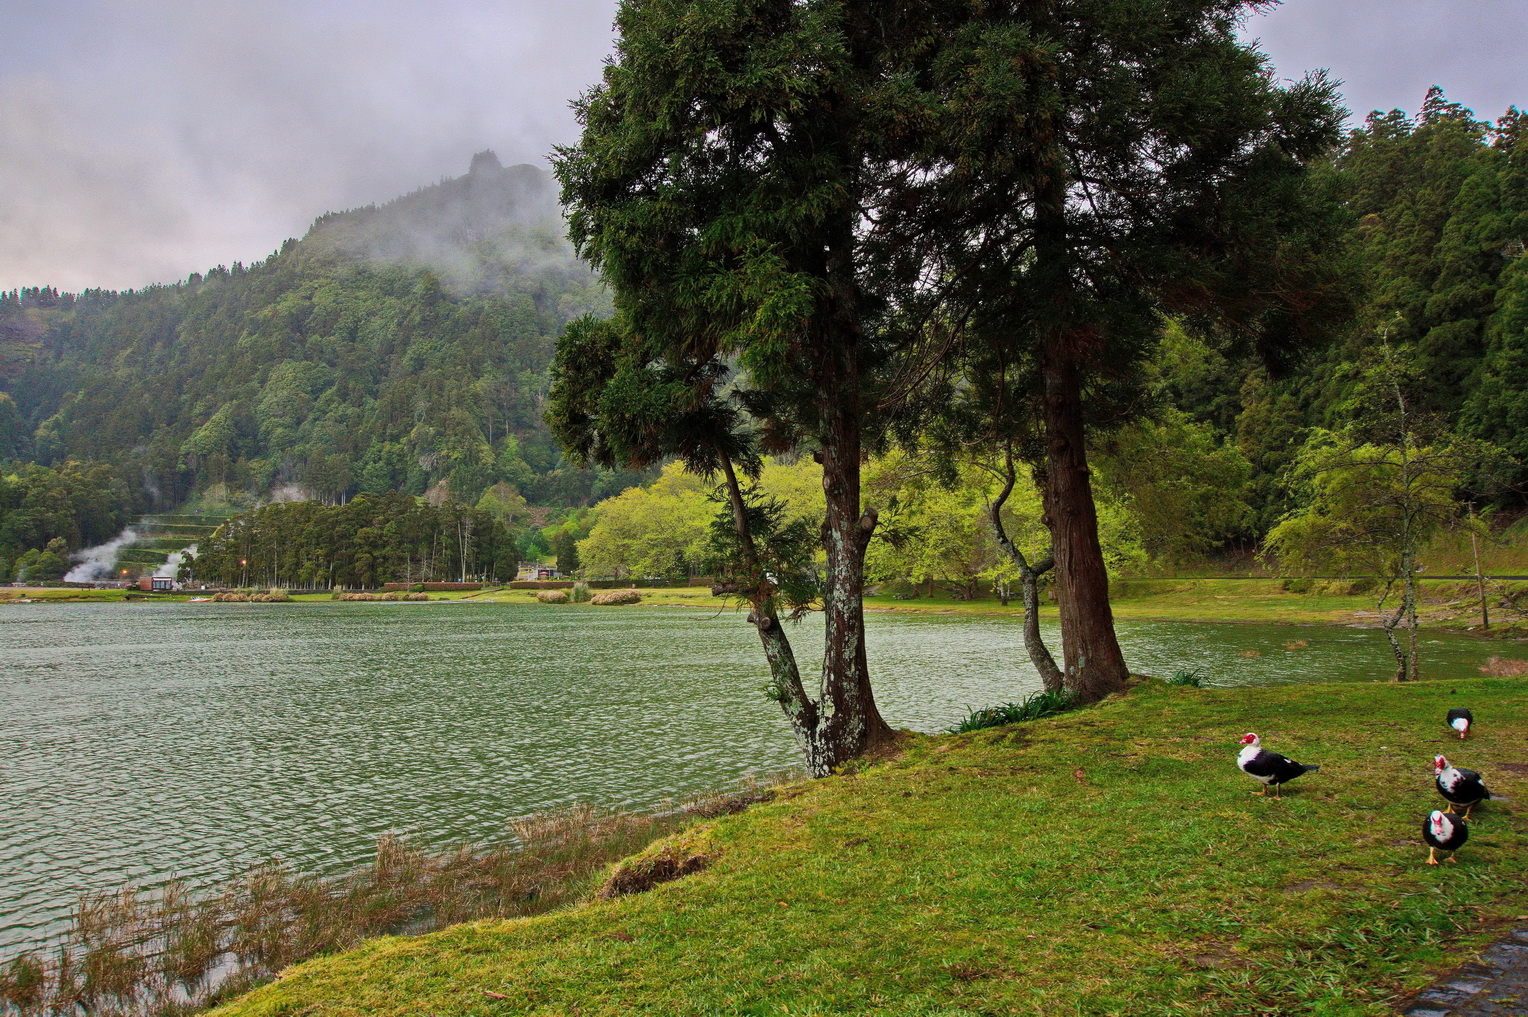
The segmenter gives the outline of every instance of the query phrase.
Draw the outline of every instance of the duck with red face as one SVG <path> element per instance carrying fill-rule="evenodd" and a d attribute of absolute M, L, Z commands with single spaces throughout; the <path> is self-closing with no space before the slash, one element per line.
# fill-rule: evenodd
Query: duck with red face
<path fill-rule="evenodd" d="M 1305 773 L 1318 771 L 1320 766 L 1300 764 L 1278 753 L 1263 749 L 1258 734 L 1249 732 L 1240 740 L 1243 747 L 1237 758 L 1237 766 L 1246 774 L 1261 782 L 1264 786 L 1261 790 L 1252 794 L 1265 796 L 1269 787 L 1275 788 L 1275 797 L 1281 797 L 1279 789 L 1281 785 Z"/>
<path fill-rule="evenodd" d="M 1472 711 L 1466 708 L 1458 708 L 1449 710 L 1446 716 L 1446 724 L 1457 732 L 1461 740 L 1467 738 L 1470 727 L 1473 723 L 1473 716 Z"/>
<path fill-rule="evenodd" d="M 1457 861 L 1454 852 L 1466 842 L 1468 835 L 1466 824 L 1459 818 L 1434 809 L 1424 821 L 1422 828 L 1422 839 L 1429 847 L 1428 865 L 1439 865 L 1436 855 L 1439 850 L 1450 852 L 1447 861 L 1453 863 Z"/>
<path fill-rule="evenodd" d="M 1479 773 L 1474 770 L 1454 767 L 1445 756 L 1439 755 L 1434 758 L 1435 785 L 1438 791 L 1449 803 L 1444 813 L 1452 813 L 1456 805 L 1464 807 L 1464 818 L 1468 819 L 1469 813 L 1475 805 L 1491 797 Z"/>

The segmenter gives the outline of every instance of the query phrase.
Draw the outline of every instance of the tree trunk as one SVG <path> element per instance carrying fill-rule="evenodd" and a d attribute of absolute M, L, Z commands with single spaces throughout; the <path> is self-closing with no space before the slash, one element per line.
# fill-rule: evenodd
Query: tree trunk
<path fill-rule="evenodd" d="M 1472 554 L 1481 614 L 1481 627 L 1488 630 L 1490 626 L 1486 592 L 1478 549 L 1477 535 L 1474 528 L 1475 518 L 1473 502 L 1470 507 Z"/>
<path fill-rule="evenodd" d="M 1096 511 L 1091 490 L 1078 370 L 1065 336 L 1050 341 L 1042 352 L 1044 393 L 1041 401 L 1047 454 L 1043 495 L 1046 522 L 1053 540 L 1066 686 L 1084 702 L 1094 702 L 1127 686 L 1128 672 L 1114 630 L 1108 595 L 1108 579 L 1098 538 Z"/>
<path fill-rule="evenodd" d="M 764 577 L 736 473 L 728 457 L 722 453 L 721 460 L 734 522 L 734 530 L 753 575 L 751 584 L 746 592 L 752 609 L 748 617 L 760 637 L 771 674 L 770 694 L 781 706 L 804 753 L 809 772 L 816 776 L 826 776 L 836 764 L 822 737 L 819 704 L 807 695 L 791 645 L 774 606 L 772 586 Z"/>
<path fill-rule="evenodd" d="M 892 737 L 893 733 L 879 713 L 870 683 L 864 637 L 863 592 L 864 555 L 878 518 L 873 509 L 860 513 L 860 426 L 857 396 L 852 386 L 842 385 L 837 392 L 825 392 L 822 458 L 826 511 L 823 527 L 827 564 L 824 594 L 825 638 L 820 704 L 825 752 L 831 768 Z"/>
<path fill-rule="evenodd" d="M 1419 680 L 1417 640 L 1417 588 L 1415 579 L 1416 569 L 1415 552 L 1409 546 L 1403 558 L 1405 572 L 1402 605 L 1408 636 L 1407 656 L 1406 661 L 1407 679 L 1412 680 Z"/>
<path fill-rule="evenodd" d="M 989 521 L 999 545 L 1019 568 L 1025 613 L 1023 631 L 1026 650 L 1047 692 L 1059 692 L 1064 686 L 1064 676 L 1044 642 L 1039 628 L 1039 605 L 1038 582 L 1040 577 L 1054 566 L 1054 556 L 1048 552 L 1032 566 L 1022 551 L 1007 535 L 1001 519 L 1001 509 L 1010 495 L 1016 481 L 1016 472 L 1011 453 L 1007 456 L 1005 483 L 1000 495 L 988 506 Z"/>
<path fill-rule="evenodd" d="M 1393 681 L 1398 683 L 1406 681 L 1407 675 L 1407 662 L 1406 655 L 1395 634 L 1395 629 L 1404 614 L 1405 606 L 1404 601 L 1393 615 L 1386 619 L 1381 612 L 1382 625 L 1397 662 L 1397 668 Z"/>

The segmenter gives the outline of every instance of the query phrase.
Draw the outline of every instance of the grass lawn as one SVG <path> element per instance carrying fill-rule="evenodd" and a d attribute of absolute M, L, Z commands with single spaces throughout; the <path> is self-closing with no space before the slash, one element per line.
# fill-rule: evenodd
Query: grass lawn
<path fill-rule="evenodd" d="M 700 822 L 645 851 L 646 856 L 705 860 L 705 870 L 638 895 L 597 899 L 540 918 L 462 925 L 419 938 L 391 938 L 305 964 L 218 1012 L 225 1015 L 824 1014 L 1379 1015 L 1490 940 L 1524 910 L 1528 817 L 1516 811 L 1528 787 L 1528 681 L 1481 678 L 1449 683 L 1320 685 L 1259 689 L 1183 689 L 1151 681 L 1102 705 L 1046 721 L 955 736 L 911 738 L 899 756 L 854 773 L 782 788 L 774 800 L 734 816 Z M 1431 785 L 1431 757 L 1438 751 L 1482 772 L 1491 788 L 1513 801 L 1480 808 L 1458 864 L 1429 867 L 1418 833 L 1423 816 L 1441 802 Z M 1247 729 L 1260 732 L 1267 746 L 1323 768 L 1292 784 L 1282 801 L 1251 796 L 1255 784 L 1233 768 L 1238 738 Z M 1474 708 L 1479 733 L 1465 744 L 1451 738 L 1441 719 L 1456 704 Z"/>

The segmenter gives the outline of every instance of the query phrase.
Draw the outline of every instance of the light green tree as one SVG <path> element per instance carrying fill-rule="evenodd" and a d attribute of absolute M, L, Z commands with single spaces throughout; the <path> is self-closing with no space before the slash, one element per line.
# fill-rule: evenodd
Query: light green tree
<path fill-rule="evenodd" d="M 628 578 L 671 574 L 676 555 L 689 562 L 700 562 L 707 553 L 710 522 L 717 508 L 708 498 L 709 487 L 701 478 L 686 472 L 677 461 L 666 466 L 652 486 L 632 488 L 599 504 L 595 523 L 588 537 L 576 544 L 577 555 L 585 574 L 594 577 Z"/>
<path fill-rule="evenodd" d="M 1387 347 L 1381 365 L 1370 373 L 1375 390 L 1389 384 L 1396 411 L 1340 432 L 1315 430 L 1297 455 L 1292 472 L 1300 505 L 1267 535 L 1264 552 L 1284 571 L 1309 575 L 1330 572 L 1368 577 L 1378 581 L 1377 611 L 1396 661 L 1395 681 L 1417 678 L 1417 580 L 1419 551 L 1438 531 L 1460 520 L 1464 508 L 1457 495 L 1470 480 L 1478 484 L 1501 461 L 1501 451 L 1486 443 L 1442 432 L 1420 440 L 1417 421 L 1409 412 L 1402 385 L 1404 371 Z M 1395 630 L 1404 626 L 1408 644 L 1403 650 Z M 1395 593 L 1400 597 L 1393 611 L 1386 607 Z"/>
<path fill-rule="evenodd" d="M 1097 459 L 1104 499 L 1127 503 L 1142 549 L 1155 561 L 1178 562 L 1213 550 L 1226 540 L 1249 529 L 1254 517 L 1247 500 L 1252 468 L 1245 455 L 1234 444 L 1217 442 L 1211 426 L 1194 422 L 1178 409 L 1168 408 L 1156 417 L 1139 419 L 1108 435 Z"/>

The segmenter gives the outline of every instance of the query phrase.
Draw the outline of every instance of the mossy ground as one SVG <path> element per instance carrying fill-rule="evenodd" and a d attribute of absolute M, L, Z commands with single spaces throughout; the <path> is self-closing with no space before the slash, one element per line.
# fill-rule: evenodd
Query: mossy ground
<path fill-rule="evenodd" d="M 1451 683 L 1322 685 L 1250 690 L 1173 688 L 1152 680 L 1104 704 L 1047 721 L 953 736 L 911 738 L 899 756 L 859 771 L 786 788 L 770 803 L 688 828 L 670 850 L 706 856 L 705 870 L 637 895 L 599 900 L 531 920 L 467 924 L 422 937 L 386 939 L 305 964 L 218 1012 L 228 1017 L 292 1015 L 914 1014 L 1379 1015 L 1494 936 L 1523 909 L 1528 817 L 1516 810 L 1528 787 L 1528 682 L 1483 678 Z M 1458 864 L 1428 867 L 1418 833 L 1423 816 L 1437 805 L 1429 760 L 1440 750 L 1477 769 L 1508 802 L 1482 808 Z M 1282 800 L 1251 796 L 1253 784 L 1233 768 L 1238 736 L 1258 730 L 1268 746 L 1323 768 L 1293 784 Z M 1456 704 L 1474 708 L 1479 733 L 1466 744 L 1450 737 L 1441 717 Z"/>

